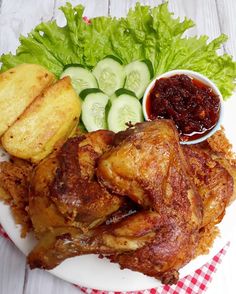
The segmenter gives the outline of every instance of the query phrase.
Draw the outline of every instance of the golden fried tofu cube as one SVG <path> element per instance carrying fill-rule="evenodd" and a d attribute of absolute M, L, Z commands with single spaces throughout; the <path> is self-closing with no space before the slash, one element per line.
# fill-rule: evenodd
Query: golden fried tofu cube
<path fill-rule="evenodd" d="M 34 162 L 38 162 L 52 152 L 56 145 L 60 142 L 64 141 L 71 133 L 78 123 L 81 110 L 81 103 L 79 98 L 72 86 L 71 81 L 69 77 L 65 77 L 46 89 L 45 92 L 38 96 L 33 102 L 12 126 L 5 133 L 2 138 L 2 145 L 9 154 Z"/>
<path fill-rule="evenodd" d="M 24 111 L 35 98 L 37 96 L 41 93 L 43 89 L 53 83 L 55 79 L 54 75 L 47 70 L 43 67 L 39 65 L 35 64 L 22 64 L 8 70 L 0 75 L 0 136 L 7 130 Z"/>

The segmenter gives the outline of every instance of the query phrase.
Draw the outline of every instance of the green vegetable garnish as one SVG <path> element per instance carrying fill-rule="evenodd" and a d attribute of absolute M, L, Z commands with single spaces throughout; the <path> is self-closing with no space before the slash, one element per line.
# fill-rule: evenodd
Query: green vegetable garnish
<path fill-rule="evenodd" d="M 59 77 L 63 70 L 63 67 L 67 64 L 77 63 L 89 68 L 94 66 L 101 60 L 108 55 L 112 55 L 118 57 L 125 64 L 138 60 L 148 59 L 153 63 L 155 75 L 174 69 L 188 69 L 200 72 L 205 75 L 216 83 L 225 99 L 231 95 L 235 87 L 236 69 L 236 64 L 228 54 L 218 55 L 217 50 L 227 40 L 227 36 L 223 35 L 208 43 L 208 36 L 186 38 L 182 36 L 186 30 L 194 26 L 193 21 L 186 19 L 181 23 L 179 18 L 174 18 L 172 13 L 168 12 L 168 4 L 166 3 L 154 8 L 137 4 L 134 10 L 130 10 L 126 18 L 119 19 L 108 17 L 101 17 L 93 18 L 90 25 L 86 24 L 82 17 L 84 8 L 81 4 L 73 8 L 69 2 L 65 6 L 61 7 L 67 21 L 67 25 L 62 28 L 57 26 L 55 21 L 39 24 L 27 37 L 21 36 L 20 39 L 21 45 L 18 47 L 16 55 L 9 54 L 5 54 L 1 56 L 0 60 L 3 64 L 1 70 L 4 71 L 21 63 L 39 63 L 54 73 Z"/>

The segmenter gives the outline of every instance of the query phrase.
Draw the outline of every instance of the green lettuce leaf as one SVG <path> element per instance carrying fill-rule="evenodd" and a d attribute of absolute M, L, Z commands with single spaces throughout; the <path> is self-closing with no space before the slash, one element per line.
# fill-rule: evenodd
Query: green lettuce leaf
<path fill-rule="evenodd" d="M 59 77 L 65 64 L 78 63 L 86 67 L 91 68 L 107 55 L 115 55 L 125 64 L 138 59 L 149 59 L 153 64 L 155 75 L 174 69 L 189 69 L 197 71 L 207 76 L 217 84 L 225 99 L 229 97 L 235 88 L 236 64 L 228 54 L 220 55 L 216 52 L 228 38 L 224 34 L 209 43 L 207 36 L 186 38 L 182 35 L 194 25 L 193 21 L 185 18 L 181 23 L 180 18 L 174 18 L 173 14 L 169 12 L 167 3 L 151 8 L 137 3 L 134 9 L 129 10 L 127 17 L 118 19 L 109 17 L 94 17 L 89 25 L 83 20 L 84 7 L 80 5 L 73 7 L 69 2 L 65 6 L 61 7 L 67 22 L 64 27 L 59 27 L 55 21 L 40 24 L 26 37 L 20 36 L 20 44 L 15 55 L 11 54 L 3 54 L 0 58 L 2 65 L 1 72 L 22 63 L 39 63 L 47 68 Z"/>
<path fill-rule="evenodd" d="M 3 64 L 1 70 L 2 71 L 3 71 L 22 63 L 33 63 L 40 64 L 47 68 L 51 71 L 56 74 L 56 75 L 60 73 L 62 69 L 62 65 L 60 63 L 43 45 L 39 43 L 33 38 L 29 35 L 27 38 L 23 36 L 20 37 L 20 39 L 21 45 L 18 47 L 16 56 L 10 53 L 8 54 L 3 54 L 0 59 L 0 60 Z"/>

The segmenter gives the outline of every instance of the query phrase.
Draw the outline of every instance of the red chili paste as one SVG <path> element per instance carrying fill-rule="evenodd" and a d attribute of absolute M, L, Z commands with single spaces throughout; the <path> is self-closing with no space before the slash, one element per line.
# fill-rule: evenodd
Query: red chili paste
<path fill-rule="evenodd" d="M 220 98 L 212 89 L 212 88 L 198 80 L 183 74 L 175 75 L 168 78 L 162 78 L 156 81 L 147 98 L 146 108 L 148 117 L 151 121 L 160 118 L 171 119 L 174 121 L 179 132 L 181 141 L 187 141 L 197 139 L 207 134 L 216 124 L 219 118 L 220 104 Z"/>

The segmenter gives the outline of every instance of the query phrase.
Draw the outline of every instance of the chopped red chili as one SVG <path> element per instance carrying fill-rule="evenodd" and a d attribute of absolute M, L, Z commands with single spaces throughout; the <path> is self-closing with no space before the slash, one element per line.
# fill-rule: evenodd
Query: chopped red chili
<path fill-rule="evenodd" d="M 150 120 L 154 120 L 158 118 L 172 119 L 175 123 L 180 135 L 180 139 L 183 141 L 187 141 L 199 138 L 208 133 L 216 124 L 219 118 L 220 104 L 220 98 L 212 89 L 212 88 L 198 80 L 183 74 L 175 75 L 168 78 L 162 78 L 156 81 L 147 98 L 146 108 L 148 117 Z"/>

